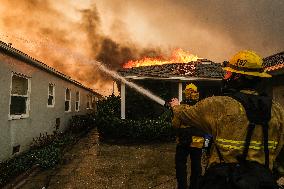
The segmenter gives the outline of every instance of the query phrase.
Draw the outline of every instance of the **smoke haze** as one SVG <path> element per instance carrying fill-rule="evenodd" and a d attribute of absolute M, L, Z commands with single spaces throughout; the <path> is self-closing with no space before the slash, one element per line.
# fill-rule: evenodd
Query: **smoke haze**
<path fill-rule="evenodd" d="M 82 54 L 87 57 L 101 61 L 108 67 L 114 70 L 120 69 L 125 62 L 145 56 L 158 56 L 165 53 L 169 54 L 172 49 L 180 47 L 198 56 L 219 62 L 227 59 L 241 49 L 252 49 L 265 57 L 284 50 L 284 1 L 268 0 L 216 0 L 212 1 L 208 0 L 197 1 L 193 0 L 142 0 L 87 0 L 83 1 L 73 0 L 26 0 L 22 1 L 12 0 L 0 0 L 0 9 L 2 13 L 0 21 L 0 40 L 12 43 L 14 47 L 19 49 L 70 76 L 87 86 L 96 89 L 102 89 L 98 92 L 105 94 L 110 94 L 112 87 L 111 79 L 103 73 L 95 66 L 76 61 L 71 57 L 40 45 L 52 43 Z M 39 42 L 40 46 L 25 42 L 21 39 Z"/>
<path fill-rule="evenodd" d="M 190 0 L 180 0 L 176 1 L 168 0 L 153 0 L 149 1 L 131 0 L 126 1 L 112 0 L 105 0 L 98 3 L 102 10 L 109 8 L 105 14 L 109 22 L 111 14 L 113 17 L 113 23 L 118 18 L 123 19 L 127 28 L 131 34 L 131 38 L 144 45 L 159 45 L 165 47 L 181 47 L 193 52 L 199 56 L 217 61 L 226 60 L 236 52 L 241 49 L 251 49 L 256 51 L 264 57 L 283 50 L 284 44 L 284 1 L 268 0 L 234 0 L 230 1 L 224 0 L 204 0 L 200 1 Z M 111 30 L 107 31 L 111 36 Z"/>

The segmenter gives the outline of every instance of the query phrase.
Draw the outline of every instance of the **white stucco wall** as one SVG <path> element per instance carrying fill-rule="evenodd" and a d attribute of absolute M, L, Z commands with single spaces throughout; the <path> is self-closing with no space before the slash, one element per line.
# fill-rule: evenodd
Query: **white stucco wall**
<path fill-rule="evenodd" d="M 0 100 L 1 105 L 0 112 L 0 162 L 8 158 L 12 157 L 13 146 L 20 145 L 20 152 L 21 152 L 27 149 L 31 143 L 33 138 L 38 137 L 42 133 L 52 133 L 55 129 L 56 118 L 60 118 L 60 130 L 64 130 L 67 126 L 68 122 L 73 115 L 81 114 L 85 114 L 92 111 L 92 110 L 87 109 L 87 95 L 94 95 L 91 92 L 66 80 L 60 78 L 53 74 L 16 59 L 16 58 L 7 56 L 0 51 Z M 11 77 L 13 72 L 15 73 L 22 74 L 30 78 L 31 85 L 30 102 L 30 110 L 28 118 L 18 119 L 13 119 L 9 118 L 10 105 L 9 107 L 10 99 Z M 48 87 L 49 83 L 55 84 L 55 105 L 53 108 L 47 107 L 48 93 Z M 66 88 L 71 89 L 71 112 L 65 112 L 65 92 Z M 76 91 L 80 91 L 80 111 L 75 113 L 75 95 Z"/>

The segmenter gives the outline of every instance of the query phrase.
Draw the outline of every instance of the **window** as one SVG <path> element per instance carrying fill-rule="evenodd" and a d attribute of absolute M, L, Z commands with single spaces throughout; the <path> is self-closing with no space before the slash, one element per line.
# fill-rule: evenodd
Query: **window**
<path fill-rule="evenodd" d="M 30 81 L 27 77 L 13 73 L 12 76 L 11 94 L 10 103 L 10 116 L 13 120 L 14 118 L 16 119 L 28 117 L 29 113 L 30 90 Z"/>
<path fill-rule="evenodd" d="M 50 107 L 54 107 L 55 101 L 55 88 L 54 84 L 50 83 L 49 82 L 48 91 L 48 102 L 47 106 Z"/>
<path fill-rule="evenodd" d="M 76 93 L 75 109 L 75 111 L 77 111 L 78 113 L 80 106 L 80 93 L 78 90 Z"/>
<path fill-rule="evenodd" d="M 92 96 L 91 95 L 87 95 L 87 109 L 92 109 Z"/>
<path fill-rule="evenodd" d="M 65 112 L 70 112 L 71 110 L 71 93 L 70 89 L 66 88 L 65 95 Z"/>
<path fill-rule="evenodd" d="M 96 96 L 92 96 L 92 108 L 96 109 L 96 105 L 98 100 Z"/>

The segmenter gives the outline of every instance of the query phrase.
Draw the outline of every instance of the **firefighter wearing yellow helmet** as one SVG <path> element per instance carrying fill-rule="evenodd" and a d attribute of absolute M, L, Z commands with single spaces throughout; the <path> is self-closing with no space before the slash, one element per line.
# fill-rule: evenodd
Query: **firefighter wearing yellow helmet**
<path fill-rule="evenodd" d="M 263 61 L 261 57 L 259 55 L 252 51 L 244 50 L 245 51 L 241 51 L 234 55 L 230 60 L 228 65 L 223 69 L 229 72 L 231 72 L 248 75 L 252 76 L 263 77 L 271 77 L 271 75 L 270 75 L 265 72 L 264 71 L 263 65 Z"/>
<path fill-rule="evenodd" d="M 198 184 L 199 180 L 198 180 L 201 175 L 202 171 L 201 160 L 202 154 L 202 150 L 204 143 L 204 139 L 205 133 L 201 130 L 194 127 L 182 126 L 177 129 L 177 142 L 175 158 L 176 177 L 177 181 L 178 189 L 188 188 L 187 177 L 187 159 L 189 155 L 191 161 L 190 182 L 190 188 L 196 188 Z M 181 103 L 186 104 L 191 106 L 197 103 L 199 99 L 199 94 L 197 86 L 192 83 L 186 85 L 185 91 L 183 91 L 185 98 Z"/>
<path fill-rule="evenodd" d="M 199 100 L 199 93 L 197 89 L 197 86 L 192 83 L 188 84 L 183 92 L 185 94 L 185 98 L 186 100 L 197 101 Z"/>
<path fill-rule="evenodd" d="M 206 170 L 198 189 L 220 189 L 226 188 L 251 189 L 249 188 L 258 189 L 268 188 L 275 189 L 278 187 L 275 179 L 272 175 L 272 171 L 273 163 L 283 147 L 284 139 L 284 110 L 279 103 L 272 101 L 270 92 L 264 90 L 263 81 L 271 76 L 264 71 L 262 58 L 254 52 L 246 50 L 238 53 L 232 57 L 224 70 L 228 71 L 225 77 L 226 88 L 228 93 L 221 96 L 214 96 L 206 98 L 198 102 L 194 106 L 182 105 L 175 97 L 170 103 L 174 113 L 172 124 L 177 128 L 184 126 L 195 126 L 212 135 L 214 139 L 212 152 L 209 161 L 209 166 Z"/>

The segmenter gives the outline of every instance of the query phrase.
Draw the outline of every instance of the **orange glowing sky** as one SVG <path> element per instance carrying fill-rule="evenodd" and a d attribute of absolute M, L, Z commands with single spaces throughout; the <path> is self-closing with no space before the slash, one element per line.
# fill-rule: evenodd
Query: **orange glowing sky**
<path fill-rule="evenodd" d="M 218 62 L 226 60 L 236 52 L 242 49 L 253 49 L 264 57 L 284 50 L 284 1 L 260 0 L 244 0 L 232 1 L 222 0 L 214 1 L 206 0 L 202 1 L 190 0 L 144 0 L 60 0 L 25 0 L 21 1 L 15 0 L 0 0 L 0 9 L 2 13 L 0 17 L 0 41 L 11 42 L 13 46 L 53 67 L 105 95 L 112 93 L 112 79 L 99 71 L 97 67 L 72 57 L 72 52 L 78 53 L 90 59 L 99 59 L 108 67 L 114 70 L 120 69 L 124 63 L 130 60 L 137 60 L 148 55 L 154 56 L 163 54 L 169 56 L 174 49 L 181 48 L 199 57 L 203 57 Z M 69 53 L 61 53 L 60 48 L 68 50 Z"/>

